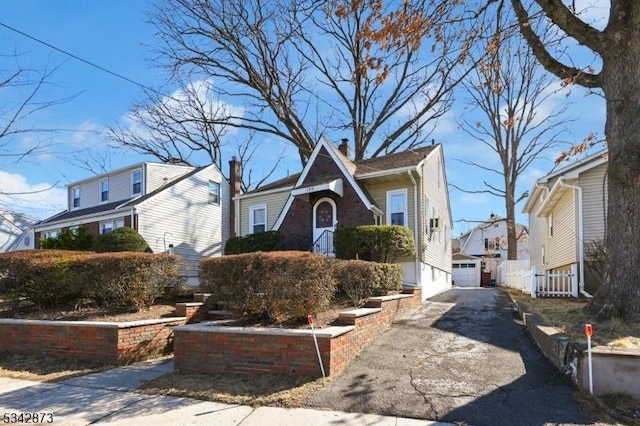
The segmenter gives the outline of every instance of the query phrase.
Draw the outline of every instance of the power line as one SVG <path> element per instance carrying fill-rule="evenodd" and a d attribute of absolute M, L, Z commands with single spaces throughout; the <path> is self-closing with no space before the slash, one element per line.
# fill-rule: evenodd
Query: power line
<path fill-rule="evenodd" d="M 116 77 L 126 81 L 146 90 L 153 92 L 164 97 L 170 97 L 165 94 L 116 72 L 110 70 L 93 62 L 82 58 L 74 54 L 55 46 L 36 37 L 19 30 L 0 21 L 0 26 L 4 27 L 10 30 L 36 42 L 86 64 Z"/>

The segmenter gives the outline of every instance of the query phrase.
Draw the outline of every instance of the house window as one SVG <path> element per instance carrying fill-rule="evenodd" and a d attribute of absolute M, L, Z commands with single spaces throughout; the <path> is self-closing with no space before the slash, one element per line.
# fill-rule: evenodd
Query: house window
<path fill-rule="evenodd" d="M 500 250 L 500 240 L 499 236 L 494 238 L 485 238 L 484 242 L 485 248 L 486 250 L 491 251 L 495 251 Z"/>
<path fill-rule="evenodd" d="M 79 208 L 80 206 L 80 187 L 78 186 L 74 187 L 73 187 L 72 191 L 73 203 L 72 201 L 73 208 Z"/>
<path fill-rule="evenodd" d="M 142 171 L 140 169 L 132 171 L 132 194 L 134 195 L 138 195 L 142 193 Z"/>
<path fill-rule="evenodd" d="M 407 226 L 408 221 L 407 218 L 407 189 L 401 189 L 403 190 L 387 191 L 387 224 L 392 225 L 396 225 Z"/>
<path fill-rule="evenodd" d="M 250 227 L 251 233 L 258 233 L 266 231 L 266 222 L 267 212 L 266 205 L 260 205 L 256 206 L 251 206 L 249 211 Z"/>
<path fill-rule="evenodd" d="M 209 180 L 208 187 L 208 200 L 209 204 L 214 204 L 219 205 L 220 203 L 220 184 L 216 182 L 210 181 Z"/>
<path fill-rule="evenodd" d="M 57 237 L 60 230 L 52 230 L 50 231 L 42 232 L 41 234 L 41 238 L 42 240 L 50 238 L 55 238 Z"/>
<path fill-rule="evenodd" d="M 101 202 L 107 202 L 109 198 L 109 183 L 108 179 L 104 179 L 100 181 L 100 185 L 101 199 L 100 197 Z"/>
<path fill-rule="evenodd" d="M 124 219 L 115 219 L 117 220 L 106 221 L 100 222 L 100 233 L 103 234 L 107 234 L 111 232 L 116 229 L 124 227 Z"/>
<path fill-rule="evenodd" d="M 547 218 L 548 232 L 548 236 L 549 238 L 553 237 L 553 213 L 550 213 Z"/>

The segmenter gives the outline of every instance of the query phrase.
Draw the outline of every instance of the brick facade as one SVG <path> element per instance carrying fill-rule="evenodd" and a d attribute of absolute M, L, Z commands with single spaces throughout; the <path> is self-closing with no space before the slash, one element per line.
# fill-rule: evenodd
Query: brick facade
<path fill-rule="evenodd" d="M 152 358 L 158 355 L 171 352 L 173 341 L 173 328 L 187 323 L 184 318 L 169 318 L 161 320 L 150 320 L 122 323 L 112 323 L 0 319 L 0 348 L 11 353 L 44 353 L 57 357 L 77 359 L 109 364 L 124 365 L 136 361 Z"/>
<path fill-rule="evenodd" d="M 295 250 L 309 250 L 313 242 L 313 220 L 312 215 L 314 202 L 323 197 L 330 197 L 336 204 L 338 227 L 350 227 L 362 225 L 374 224 L 374 215 L 364 204 L 356 192 L 326 149 L 322 147 L 310 168 L 302 186 L 308 186 L 326 181 L 330 179 L 343 178 L 343 197 L 329 191 L 322 191 L 303 196 L 296 197 L 290 207 L 280 228 L 285 236 L 284 245 L 286 249 Z"/>
<path fill-rule="evenodd" d="M 322 377 L 312 335 L 309 330 L 256 329 L 216 326 L 209 324 L 194 324 L 175 329 L 174 352 L 175 365 L 178 370 L 208 373 L 230 372 L 252 374 L 294 374 L 312 377 Z M 415 289 L 404 295 L 372 298 L 368 304 L 372 308 L 359 310 L 357 314 L 347 315 L 340 319 L 340 326 L 317 330 L 317 339 L 326 375 L 334 376 L 341 372 L 365 347 L 389 328 L 398 315 L 421 303 L 420 290 Z"/>

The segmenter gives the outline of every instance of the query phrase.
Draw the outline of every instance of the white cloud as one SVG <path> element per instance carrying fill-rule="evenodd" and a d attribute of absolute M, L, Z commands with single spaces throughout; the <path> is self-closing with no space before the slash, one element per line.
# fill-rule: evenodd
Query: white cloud
<path fill-rule="evenodd" d="M 37 218 L 43 219 L 58 212 L 66 209 L 66 200 L 67 194 L 66 189 L 57 187 L 49 183 L 29 183 L 25 177 L 19 174 L 14 174 L 3 171 L 0 171 L 0 205 L 10 210 L 28 214 Z"/>

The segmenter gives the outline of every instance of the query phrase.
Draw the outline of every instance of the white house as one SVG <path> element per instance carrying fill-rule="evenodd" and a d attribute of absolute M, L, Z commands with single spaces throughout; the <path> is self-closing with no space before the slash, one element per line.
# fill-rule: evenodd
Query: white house
<path fill-rule="evenodd" d="M 503 261 L 507 260 L 508 248 L 507 228 L 506 219 L 498 215 L 492 213 L 490 217 L 467 232 L 458 237 L 459 253 L 481 259 L 484 267 L 482 271 L 486 280 L 495 279 L 497 274 L 497 268 Z M 516 233 L 518 246 L 517 251 L 518 260 L 528 260 L 530 255 L 529 246 L 529 235 L 528 230 L 524 225 L 516 224 Z M 455 275 L 463 272 L 461 267 L 455 265 L 467 263 L 465 259 L 454 260 L 454 280 L 459 283 L 461 277 L 456 277 Z M 478 274 L 478 281 L 481 280 L 482 275 Z M 479 281 L 478 285 L 489 283 Z M 468 278 L 463 278 L 467 282 Z"/>
<path fill-rule="evenodd" d="M 230 208 L 230 185 L 215 164 L 197 168 L 184 166 L 144 162 L 72 183 L 68 187 L 68 210 L 42 221 L 34 226 L 35 248 L 39 248 L 41 239 L 55 236 L 63 229 L 85 226 L 92 235 L 106 234 L 117 228 L 126 226 L 137 230 L 146 240 L 153 252 L 173 252 L 191 263 L 197 263 L 203 257 L 222 254 L 225 242 L 229 238 L 231 225 Z"/>
<path fill-rule="evenodd" d="M 33 248 L 34 243 L 33 238 L 33 233 L 30 228 L 37 220 L 26 215 L 0 208 L 0 252 L 30 249 Z"/>
<path fill-rule="evenodd" d="M 608 164 L 607 151 L 603 150 L 553 172 L 537 180 L 523 209 L 529 216 L 531 247 L 531 266 L 536 268 L 537 274 L 568 274 L 577 269 L 579 286 L 582 291 L 595 292 L 601 278 L 594 274 L 601 259 L 593 250 L 605 237 L 607 202 L 607 185 L 606 176 Z"/>

